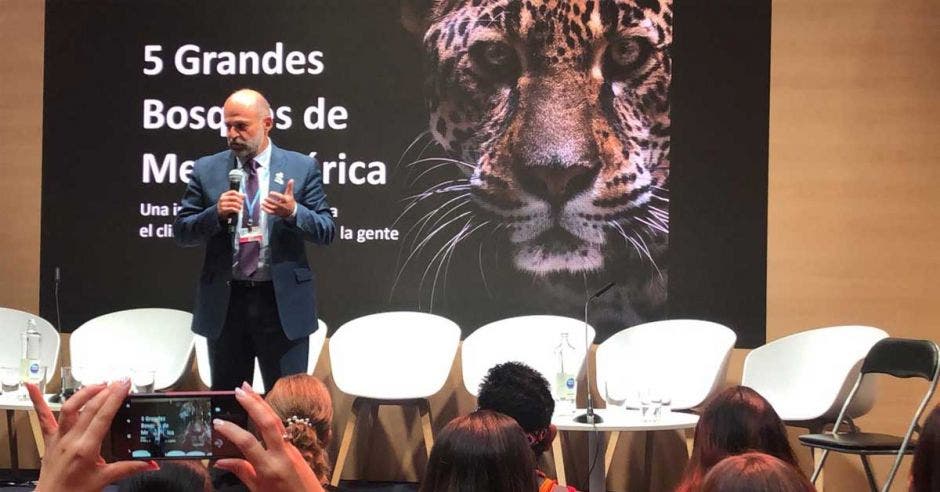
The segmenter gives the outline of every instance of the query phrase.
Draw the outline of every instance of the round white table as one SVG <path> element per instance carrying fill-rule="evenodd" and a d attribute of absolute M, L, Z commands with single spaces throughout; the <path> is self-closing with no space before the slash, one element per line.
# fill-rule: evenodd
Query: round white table
<path fill-rule="evenodd" d="M 694 428 L 699 420 L 698 416 L 694 414 L 672 411 L 662 415 L 655 421 L 644 421 L 639 410 L 615 408 L 595 409 L 595 414 L 602 418 L 603 422 L 594 425 L 575 422 L 573 417 L 585 414 L 585 409 L 578 409 L 573 416 L 565 416 L 553 415 L 552 422 L 559 431 L 589 432 L 594 431 L 611 433 L 610 442 L 606 443 L 602 438 L 598 444 L 597 439 L 603 437 L 593 433 L 589 434 L 589 463 L 595 463 L 600 454 L 604 454 L 605 458 L 604 466 L 590 466 L 591 471 L 589 492 L 600 492 L 606 490 L 606 475 L 620 432 L 644 432 L 670 430 L 682 430 Z M 553 442 L 553 451 L 558 483 L 566 486 L 563 457 L 559 434 Z M 643 490 L 649 490 L 653 449 L 653 441 L 648 435 L 645 444 L 644 482 L 647 486 Z"/>
<path fill-rule="evenodd" d="M 11 473 L 16 481 L 18 477 L 19 471 L 19 464 L 17 448 L 17 436 L 13 419 L 15 411 L 27 411 L 30 425 L 40 458 L 44 456 L 45 447 L 37 415 L 30 400 L 21 400 L 16 392 L 8 392 L 0 394 L 0 410 L 4 411 L 9 432 L 8 441 L 10 449 L 11 467 Z M 52 411 L 57 412 L 61 409 L 61 403 L 50 403 L 48 399 L 54 395 L 48 394 L 45 395 L 48 406 Z"/>

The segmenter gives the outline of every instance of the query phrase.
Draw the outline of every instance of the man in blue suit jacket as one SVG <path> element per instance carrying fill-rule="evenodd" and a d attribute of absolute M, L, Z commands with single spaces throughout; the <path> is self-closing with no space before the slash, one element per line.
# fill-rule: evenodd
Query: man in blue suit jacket
<path fill-rule="evenodd" d="M 305 254 L 304 239 L 324 246 L 333 240 L 335 227 L 322 187 L 321 173 L 316 162 L 309 156 L 275 147 L 268 137 L 273 122 L 269 105 L 261 93 L 243 88 L 227 98 L 223 109 L 229 150 L 197 159 L 173 229 L 176 240 L 182 246 L 206 245 L 206 255 L 198 284 L 192 329 L 208 339 L 213 390 L 229 390 L 252 378 L 254 357 L 258 358 L 266 389 L 270 389 L 280 376 L 307 371 L 308 335 L 318 328 L 314 276 Z M 231 190 L 229 175 L 235 169 L 243 170 L 240 190 Z"/>

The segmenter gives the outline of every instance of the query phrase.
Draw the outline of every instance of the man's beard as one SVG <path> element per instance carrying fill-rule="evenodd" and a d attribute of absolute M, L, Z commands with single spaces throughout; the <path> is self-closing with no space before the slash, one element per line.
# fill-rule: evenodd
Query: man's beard
<path fill-rule="evenodd" d="M 260 145 L 251 145 L 251 142 L 234 142 L 230 141 L 228 145 L 231 150 L 240 158 L 244 159 L 248 157 L 255 156 Z"/>

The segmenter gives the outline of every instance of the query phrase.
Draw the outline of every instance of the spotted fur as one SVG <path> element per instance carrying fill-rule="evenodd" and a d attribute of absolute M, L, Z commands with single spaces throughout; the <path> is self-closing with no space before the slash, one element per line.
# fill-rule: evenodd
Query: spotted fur
<path fill-rule="evenodd" d="M 668 233 L 668 193 L 670 122 L 668 97 L 671 74 L 672 13 L 670 0 L 437 0 L 428 5 L 421 31 L 427 66 L 426 93 L 433 139 L 466 165 L 470 193 L 478 214 L 506 228 L 513 253 L 513 264 L 520 270 L 540 275 L 601 271 L 610 257 L 627 251 L 655 266 Z"/>

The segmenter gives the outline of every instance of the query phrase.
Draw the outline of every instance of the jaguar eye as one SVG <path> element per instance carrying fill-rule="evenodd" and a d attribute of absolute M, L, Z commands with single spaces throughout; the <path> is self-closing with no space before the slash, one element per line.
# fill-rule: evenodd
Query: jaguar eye
<path fill-rule="evenodd" d="M 472 61 L 477 71 L 481 75 L 494 81 L 503 82 L 510 82 L 518 78 L 519 70 L 519 60 L 513 48 L 505 42 L 497 41 L 477 42 L 469 48 L 469 53 Z"/>
<path fill-rule="evenodd" d="M 647 40 L 643 38 L 632 37 L 617 40 L 609 45 L 604 56 L 603 69 L 606 78 L 622 80 L 630 78 L 639 69 L 645 64 L 650 55 L 652 48 Z"/>

